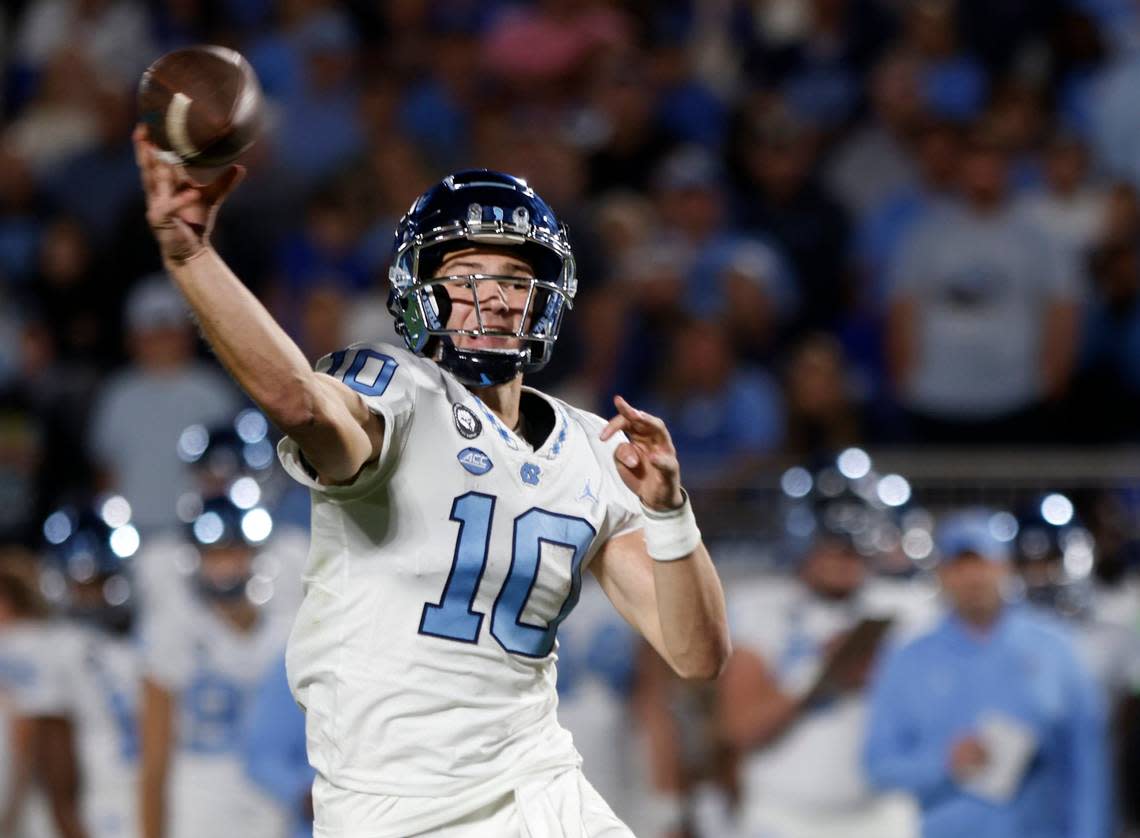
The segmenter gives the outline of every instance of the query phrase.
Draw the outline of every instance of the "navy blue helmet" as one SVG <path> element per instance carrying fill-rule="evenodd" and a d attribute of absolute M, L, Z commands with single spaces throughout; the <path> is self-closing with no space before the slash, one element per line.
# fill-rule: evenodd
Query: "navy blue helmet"
<path fill-rule="evenodd" d="M 265 542 L 271 533 L 273 524 L 271 515 L 263 507 L 242 508 L 229 496 L 223 494 L 200 500 L 200 509 L 187 525 L 187 533 L 190 541 L 203 555 L 209 551 L 234 548 L 255 549 Z M 204 572 L 200 561 L 195 581 L 199 593 L 210 599 L 227 600 L 240 597 L 246 593 L 247 585 L 253 575 L 253 566 L 220 579 Z"/>
<path fill-rule="evenodd" d="M 389 276 L 391 287 L 388 306 L 409 349 L 436 361 L 468 386 L 485 386 L 506 382 L 520 373 L 539 371 L 549 361 L 565 310 L 571 307 L 577 286 L 574 260 L 565 229 L 548 205 L 523 179 L 487 169 L 473 169 L 451 174 L 417 198 L 397 226 Z M 528 292 L 520 326 L 513 332 L 486 326 L 476 301 L 479 326 L 474 329 L 448 329 L 447 322 L 451 307 L 447 285 L 465 284 L 478 301 L 478 282 L 527 284 Z M 534 268 L 533 279 L 476 274 L 439 277 L 434 276 L 446 253 L 475 245 L 511 246 Z M 453 336 L 516 338 L 518 348 L 476 349 L 457 347 Z"/>
<path fill-rule="evenodd" d="M 1041 496 L 1025 509 L 1017 522 L 1014 557 L 1024 584 L 1027 599 L 1039 605 L 1051 608 L 1068 617 L 1087 615 L 1092 604 L 1092 575 L 1097 555 L 1097 546 L 1094 536 L 1082 523 L 1071 500 L 1064 494 L 1055 492 Z"/>
<path fill-rule="evenodd" d="M 272 530 L 272 516 L 262 507 L 243 508 L 227 495 L 221 494 L 199 500 L 200 506 L 187 525 L 187 532 L 190 542 L 202 549 L 242 546 L 255 547 L 265 542 Z"/>
<path fill-rule="evenodd" d="M 228 485 L 236 478 L 246 475 L 261 479 L 272 470 L 275 460 L 273 444 L 269 436 L 269 425 L 263 414 L 255 408 L 247 408 L 238 413 L 231 422 L 223 422 L 209 427 L 199 424 L 190 425 L 181 432 L 177 446 L 178 456 L 197 471 L 217 480 L 222 485 Z"/>
<path fill-rule="evenodd" d="M 121 496 L 111 496 L 91 505 L 63 508 L 50 514 L 43 524 L 47 564 L 43 585 L 49 599 L 62 606 L 74 617 L 91 621 L 114 630 L 126 630 L 129 626 L 133 602 L 131 559 L 140 547 L 140 534 L 130 522 L 130 506 Z"/>
<path fill-rule="evenodd" d="M 841 542 L 853 548 L 860 555 L 874 560 L 880 569 L 895 573 L 905 573 L 914 570 L 899 556 L 904 530 L 913 529 L 907 520 L 911 498 L 911 485 L 899 474 L 881 474 L 875 470 L 870 456 L 861 448 L 848 448 L 826 465 L 814 471 L 802 466 L 792 466 L 780 477 L 781 501 L 784 529 L 784 554 L 801 560 L 821 541 Z M 911 558 L 910 552 L 903 551 L 904 556 Z"/>

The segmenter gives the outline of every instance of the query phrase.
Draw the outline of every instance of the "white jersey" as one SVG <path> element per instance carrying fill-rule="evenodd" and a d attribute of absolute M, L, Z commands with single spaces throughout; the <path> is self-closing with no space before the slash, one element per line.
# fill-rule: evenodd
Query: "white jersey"
<path fill-rule="evenodd" d="M 869 787 L 860 763 L 867 708 L 863 694 L 846 694 L 810 709 L 776 742 L 746 754 L 741 763 L 742 817 L 747 828 L 775 830 L 780 817 L 789 812 L 805 817 L 854 817 L 861 812 L 878 825 L 870 831 L 885 837 L 910 833 L 891 830 L 894 823 L 909 824 L 906 814 L 884 809 L 876 793 Z M 846 602 L 829 601 L 815 595 L 795 579 L 767 578 L 736 585 L 728 604 L 734 644 L 761 657 L 785 692 L 799 695 L 809 690 L 826 658 L 826 643 L 839 633 L 853 628 L 863 617 L 895 616 L 896 597 L 879 597 L 872 590 L 873 582 Z M 889 611 L 879 603 L 892 602 Z M 807 833 L 789 830 L 788 835 Z"/>
<path fill-rule="evenodd" d="M 524 777 L 577 765 L 580 759 L 556 719 L 555 632 L 578 600 L 582 573 L 607 539 L 643 527 L 639 500 L 621 483 L 611 456 L 619 440 L 599 441 L 603 420 L 525 388 L 524 399 L 544 399 L 555 415 L 554 428 L 538 451 L 507 429 L 477 397 L 435 363 L 388 345 L 368 343 L 333 354 L 316 365 L 360 392 L 368 408 L 384 420 L 382 453 L 350 485 L 324 486 L 312 477 L 294 440 L 284 439 L 278 449 L 286 471 L 313 491 L 312 535 L 306 593 L 286 656 L 293 695 L 306 709 L 309 761 L 333 785 L 367 794 L 427 799 L 425 805 L 439 811 L 441 799 L 472 801 L 495 795 Z"/>
<path fill-rule="evenodd" d="M 269 666 L 279 659 L 287 636 L 289 620 L 281 615 L 263 612 L 250 632 L 240 632 L 203 604 L 195 603 L 190 607 L 148 612 L 143 631 L 146 677 L 175 694 L 176 741 L 167 788 L 169 835 L 173 838 L 208 835 L 220 838 L 279 838 L 285 829 L 286 815 L 245 777 L 243 747 L 248 715 L 259 685 Z"/>
<path fill-rule="evenodd" d="M 155 613 L 168 609 L 188 610 L 194 607 L 197 595 L 194 574 L 199 560 L 196 545 L 173 533 L 164 533 L 145 540 L 141 549 L 134 559 L 135 582 L 146 611 Z M 265 610 L 285 615 L 290 619 L 295 615 L 302 597 L 301 578 L 308 546 L 308 534 L 296 527 L 286 524 L 278 526 L 275 522 L 271 538 L 258 551 L 253 563 L 254 579 L 250 589 Z"/>
<path fill-rule="evenodd" d="M 40 664 L 47 655 L 50 647 L 51 625 L 42 621 L 21 621 L 0 627 L 0 810 L 8 805 L 15 792 L 12 771 L 16 762 L 16 744 L 11 738 L 15 723 L 21 718 L 45 715 L 54 703 L 53 690 Z M 37 788 L 31 788 L 22 802 L 21 815 L 11 838 L 53 838 L 56 833 L 46 802 Z"/>
<path fill-rule="evenodd" d="M 136 797 L 137 793 L 138 730 L 137 723 L 141 662 L 137 644 L 129 638 L 114 637 L 96 628 L 78 623 L 62 623 L 52 632 L 50 653 L 41 660 L 49 694 L 45 714 L 71 719 L 76 741 L 82 787 L 81 816 L 89 834 L 98 838 L 126 838 L 137 834 Z"/>

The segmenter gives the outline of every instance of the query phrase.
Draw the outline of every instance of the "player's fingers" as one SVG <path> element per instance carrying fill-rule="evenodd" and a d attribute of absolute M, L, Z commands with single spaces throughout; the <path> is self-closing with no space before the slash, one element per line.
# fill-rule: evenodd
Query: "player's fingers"
<path fill-rule="evenodd" d="M 153 149 L 145 140 L 136 140 L 134 145 L 135 155 L 144 189 L 148 196 L 153 192 L 155 187 Z"/>
<path fill-rule="evenodd" d="M 614 401 L 621 415 L 627 417 L 630 423 L 629 432 L 630 437 L 652 445 L 670 444 L 670 440 L 666 426 L 663 420 L 658 417 L 635 408 L 618 395 Z"/>
<path fill-rule="evenodd" d="M 641 461 L 641 455 L 635 446 L 629 443 L 622 443 L 614 450 L 614 456 L 616 460 L 627 468 L 632 470 L 637 468 Z"/>
<path fill-rule="evenodd" d="M 640 412 L 636 409 L 620 395 L 615 395 L 613 400 L 615 407 L 620 414 L 628 418 L 632 422 L 637 422 L 640 418 Z"/>
<path fill-rule="evenodd" d="M 614 403 L 621 414 L 627 416 L 635 427 L 646 431 L 664 429 L 664 422 L 660 418 L 634 407 L 620 396 L 615 396 Z"/>
<path fill-rule="evenodd" d="M 156 159 L 152 150 L 151 154 L 153 163 L 152 173 L 154 181 L 154 192 L 160 199 L 169 199 L 175 192 L 175 174 L 174 167 L 169 164 Z"/>
<path fill-rule="evenodd" d="M 661 417 L 642 411 L 641 414 L 645 421 L 656 430 L 664 432 L 667 429 L 664 421 Z"/>
<path fill-rule="evenodd" d="M 211 203 L 219 202 L 229 195 L 244 179 L 246 175 L 246 168 L 236 164 L 231 166 L 209 186 L 208 196 Z"/>
<path fill-rule="evenodd" d="M 614 405 L 618 412 L 619 416 L 625 419 L 627 423 L 627 427 L 625 429 L 630 436 L 636 436 L 643 437 L 648 429 L 641 411 L 637 410 L 619 395 L 614 397 Z"/>
<path fill-rule="evenodd" d="M 191 188 L 184 188 L 174 195 L 167 206 L 167 213 L 173 215 L 201 201 L 201 194 L 197 189 Z"/>
<path fill-rule="evenodd" d="M 136 162 L 140 169 L 145 169 L 147 162 L 147 157 L 146 152 L 147 146 L 145 132 L 143 126 L 137 125 L 132 134 L 132 143 Z"/>
<path fill-rule="evenodd" d="M 630 424 L 628 419 L 623 416 L 619 415 L 610 419 L 599 435 L 600 440 L 605 441 L 612 437 L 616 432 L 628 430 Z"/>
<path fill-rule="evenodd" d="M 679 470 L 679 461 L 672 452 L 654 452 L 649 458 L 650 464 L 659 470 L 667 474 L 673 474 Z"/>
<path fill-rule="evenodd" d="M 148 166 L 143 166 L 140 170 L 140 176 L 145 195 L 146 195 L 148 202 L 155 191 L 155 182 L 153 172 Z"/>

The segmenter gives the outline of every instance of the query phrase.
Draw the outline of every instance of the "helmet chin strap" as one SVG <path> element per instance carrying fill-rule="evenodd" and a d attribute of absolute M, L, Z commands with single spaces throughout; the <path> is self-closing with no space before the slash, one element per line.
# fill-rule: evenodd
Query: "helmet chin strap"
<path fill-rule="evenodd" d="M 496 353 L 461 349 L 455 346 L 452 338 L 445 336 L 440 339 L 440 346 L 437 361 L 463 384 L 472 387 L 486 387 L 505 383 L 511 380 L 518 374 L 526 360 L 525 351 L 520 353 Z"/>

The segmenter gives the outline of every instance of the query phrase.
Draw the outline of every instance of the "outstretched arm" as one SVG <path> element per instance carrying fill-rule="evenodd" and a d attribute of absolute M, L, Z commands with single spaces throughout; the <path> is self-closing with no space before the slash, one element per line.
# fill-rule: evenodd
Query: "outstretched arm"
<path fill-rule="evenodd" d="M 713 679 L 721 672 L 729 656 L 730 644 L 723 590 L 707 550 L 696 535 L 695 544 L 680 554 L 651 556 L 654 534 L 637 531 L 609 540 L 590 566 L 613 604 L 628 622 L 634 625 L 681 677 Z M 629 439 L 615 448 L 615 465 L 624 483 L 639 497 L 647 516 L 647 528 L 675 530 L 691 513 L 680 483 L 679 464 L 669 433 L 662 420 L 637 410 L 619 397 L 614 400 L 619 412 L 600 433 L 603 441 L 624 430 Z"/>
<path fill-rule="evenodd" d="M 358 394 L 332 377 L 314 372 L 302 352 L 209 244 L 209 236 L 221 202 L 244 178 L 244 168 L 233 166 L 211 184 L 198 184 L 189 179 L 184 170 L 161 159 L 140 126 L 133 136 L 147 202 L 147 221 L 156 237 L 167 269 L 197 317 L 200 329 L 222 364 L 239 385 L 281 430 L 295 439 L 324 483 L 349 482 L 365 464 L 379 456 L 383 434 L 382 419 L 369 411 Z"/>

